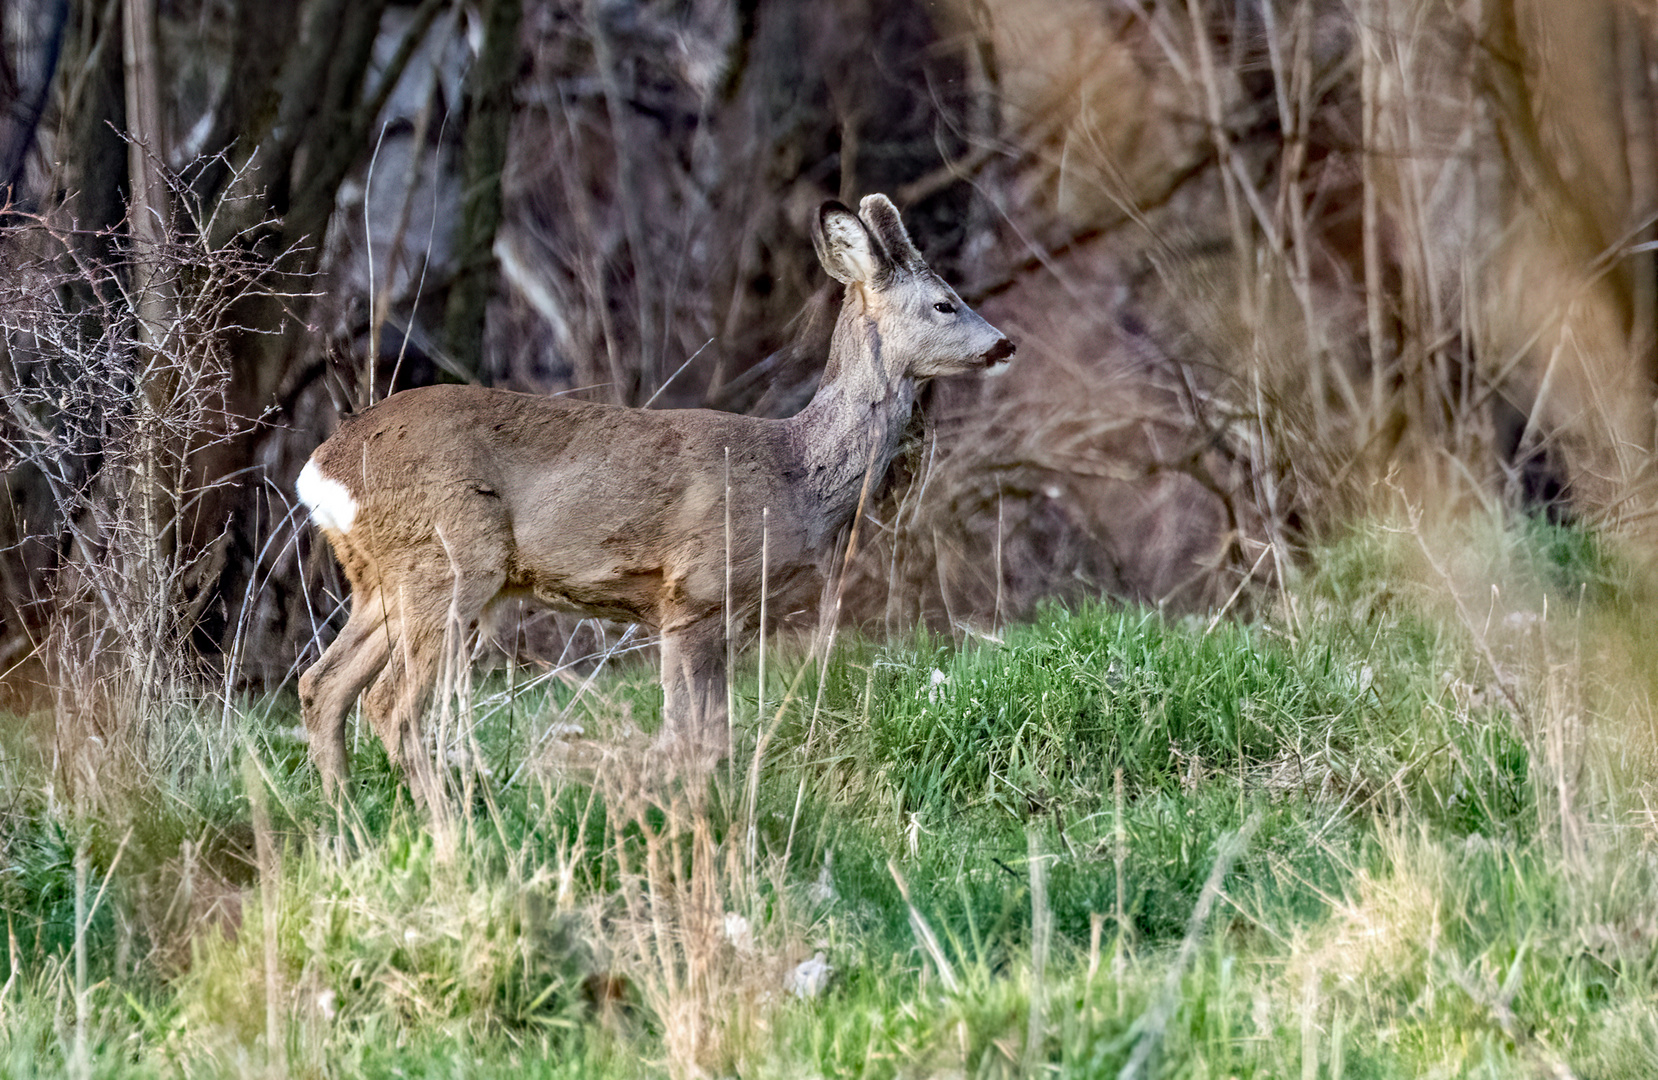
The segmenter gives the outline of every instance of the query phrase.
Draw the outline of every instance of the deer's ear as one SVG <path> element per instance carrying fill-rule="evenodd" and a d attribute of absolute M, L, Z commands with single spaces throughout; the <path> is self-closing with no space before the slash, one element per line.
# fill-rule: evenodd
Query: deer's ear
<path fill-rule="evenodd" d="M 855 213 L 839 202 L 830 201 L 823 204 L 814 220 L 813 241 L 820 262 L 829 275 L 842 283 L 871 282 L 884 270 L 886 260 L 873 236 Z"/>
<path fill-rule="evenodd" d="M 860 202 L 861 218 L 876 237 L 891 263 L 914 273 L 926 271 L 925 260 L 913 244 L 896 208 L 884 194 L 870 194 Z"/>

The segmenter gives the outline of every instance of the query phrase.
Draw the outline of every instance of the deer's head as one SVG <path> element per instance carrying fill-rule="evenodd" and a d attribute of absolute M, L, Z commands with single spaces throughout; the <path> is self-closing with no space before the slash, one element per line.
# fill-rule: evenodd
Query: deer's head
<path fill-rule="evenodd" d="M 1010 340 L 975 312 L 927 264 L 910 239 L 894 206 L 883 194 L 865 196 L 857 214 L 837 201 L 826 202 L 819 210 L 813 229 L 814 245 L 821 263 L 828 274 L 847 285 L 849 304 L 854 290 L 861 294 L 863 314 L 878 327 L 881 357 L 901 363 L 904 369 L 892 374 L 917 380 L 976 371 L 994 371 L 1003 368 L 1016 349 Z"/>

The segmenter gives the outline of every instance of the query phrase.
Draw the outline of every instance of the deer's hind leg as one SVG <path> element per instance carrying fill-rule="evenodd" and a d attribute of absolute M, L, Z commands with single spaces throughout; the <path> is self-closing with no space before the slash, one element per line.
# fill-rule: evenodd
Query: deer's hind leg
<path fill-rule="evenodd" d="M 445 646 L 458 647 L 483 610 L 505 584 L 505 571 L 456 572 L 448 582 L 441 580 L 401 588 L 393 623 L 388 662 L 363 699 L 365 712 L 395 766 L 403 773 L 416 804 L 427 811 L 437 806 L 443 794 L 422 731 L 422 718 L 429 706 L 445 659 Z"/>
<path fill-rule="evenodd" d="M 430 758 L 423 741 L 420 719 L 430 702 L 442 658 L 443 627 L 420 620 L 400 619 L 389 662 L 364 697 L 364 711 L 392 762 L 406 780 L 417 805 L 425 808 L 433 805 L 437 794 Z"/>
<path fill-rule="evenodd" d="M 299 684 L 302 715 L 309 739 L 309 754 L 322 779 L 326 798 L 335 798 L 348 775 L 348 758 L 345 739 L 345 717 L 363 689 L 385 668 L 391 651 L 384 610 L 374 592 L 353 596 L 351 613 L 345 627 L 316 663 L 301 676 Z"/>

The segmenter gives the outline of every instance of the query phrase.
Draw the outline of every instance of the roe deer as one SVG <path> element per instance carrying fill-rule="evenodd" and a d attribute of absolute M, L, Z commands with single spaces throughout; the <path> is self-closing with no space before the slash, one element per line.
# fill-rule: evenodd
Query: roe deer
<path fill-rule="evenodd" d="M 332 798 L 348 772 L 343 720 L 365 686 L 365 712 L 420 803 L 431 807 L 439 792 L 419 727 L 441 663 L 446 626 L 473 624 L 489 603 L 508 596 L 527 596 L 562 610 L 642 624 L 659 631 L 664 737 L 702 758 L 727 753 L 725 605 L 728 572 L 733 619 L 747 619 L 762 594 L 762 512 L 769 510 L 765 587 L 776 589 L 817 569 L 855 512 L 865 486 L 885 476 L 923 379 L 1002 366 L 1015 347 L 927 267 L 886 197 L 871 194 L 856 213 L 836 202 L 825 203 L 814 220 L 813 242 L 824 270 L 847 286 L 820 386 L 807 407 L 788 420 L 763 419 L 702 409 L 655 411 L 446 384 L 399 392 L 351 419 L 314 452 L 298 479 L 298 492 L 344 567 L 352 591 L 352 611 L 341 634 L 299 681 L 311 755 Z"/>

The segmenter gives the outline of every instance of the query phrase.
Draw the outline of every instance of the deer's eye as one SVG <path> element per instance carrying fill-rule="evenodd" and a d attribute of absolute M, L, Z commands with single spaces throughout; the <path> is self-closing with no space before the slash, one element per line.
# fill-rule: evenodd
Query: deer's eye
<path fill-rule="evenodd" d="M 934 310 L 946 315 L 956 313 L 956 307 L 948 301 L 941 301 L 933 304 Z"/>

